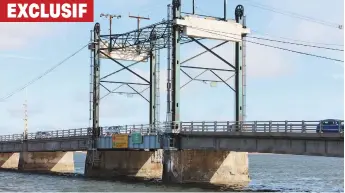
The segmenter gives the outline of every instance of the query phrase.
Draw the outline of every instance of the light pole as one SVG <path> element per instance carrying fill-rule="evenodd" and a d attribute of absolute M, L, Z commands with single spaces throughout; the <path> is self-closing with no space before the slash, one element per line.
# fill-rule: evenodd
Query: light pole
<path fill-rule="evenodd" d="M 118 19 L 121 18 L 121 15 L 106 14 L 102 13 L 101 12 L 100 17 L 104 17 L 109 19 L 109 30 L 110 34 L 109 32 L 110 35 L 109 40 L 110 38 L 109 43 L 110 46 L 109 47 L 109 52 L 111 51 L 111 47 L 112 35 L 112 19 L 114 18 Z"/>

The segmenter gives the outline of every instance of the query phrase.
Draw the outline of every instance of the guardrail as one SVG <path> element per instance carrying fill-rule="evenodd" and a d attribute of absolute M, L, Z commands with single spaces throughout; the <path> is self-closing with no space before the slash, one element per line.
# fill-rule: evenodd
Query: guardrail
<path fill-rule="evenodd" d="M 133 133 L 152 134 L 156 134 L 166 132 L 232 132 L 267 132 L 312 133 L 322 132 L 322 129 L 331 126 L 329 125 L 324 125 L 319 121 L 258 121 L 230 122 L 232 121 L 224 122 L 215 121 L 213 122 L 180 122 L 180 130 L 171 130 L 171 123 L 166 122 L 153 125 L 147 124 L 135 125 L 115 126 L 101 127 L 101 136 L 108 136 L 114 134 L 129 134 Z M 81 128 L 77 129 L 62 130 L 50 131 L 43 131 L 34 133 L 28 133 L 27 138 L 28 140 L 41 139 L 48 139 L 63 138 L 87 136 L 92 136 L 92 128 Z M 12 135 L 6 135 L 0 136 L 0 142 L 15 141 L 20 141 L 24 139 L 23 134 L 16 134 Z M 344 133 L 344 122 L 342 119 L 337 126 L 333 128 L 333 132 Z"/>
<path fill-rule="evenodd" d="M 133 133 L 150 134 L 156 134 L 164 131 L 164 127 L 165 128 L 169 127 L 167 123 L 159 123 L 154 125 L 147 124 L 133 125 L 117 126 L 113 126 L 101 127 L 101 135 L 104 136 L 108 136 L 114 134 L 112 133 L 121 134 L 129 134 Z"/>
<path fill-rule="evenodd" d="M 0 136 L 0 141 L 6 142 L 9 141 L 21 141 L 23 138 L 23 134 L 14 134 L 12 135 L 4 135 Z"/>
<path fill-rule="evenodd" d="M 76 129 L 63 130 L 49 131 L 42 131 L 41 135 L 39 132 L 33 133 L 28 133 L 27 139 L 30 140 L 34 139 L 38 139 L 57 138 L 63 138 L 74 137 L 87 136 L 92 135 L 92 128 L 80 128 Z"/>
<path fill-rule="evenodd" d="M 182 132 L 237 132 L 235 131 L 242 132 L 275 132 L 306 133 L 317 133 L 318 131 L 321 133 L 323 129 L 330 128 L 330 125 L 324 125 L 319 121 L 253 121 L 237 122 L 239 123 L 233 122 L 220 122 L 214 121 L 216 122 L 182 122 L 180 127 Z M 333 132 L 337 132 L 341 133 L 344 132 L 344 124 L 343 126 L 344 121 L 340 121 L 340 124 L 336 125 L 331 125 Z"/>

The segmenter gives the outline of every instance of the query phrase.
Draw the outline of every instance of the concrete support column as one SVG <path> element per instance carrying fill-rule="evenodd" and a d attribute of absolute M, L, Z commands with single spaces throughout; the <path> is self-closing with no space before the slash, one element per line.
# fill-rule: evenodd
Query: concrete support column
<path fill-rule="evenodd" d="M 0 169 L 18 169 L 19 159 L 19 157 L 20 153 L 0 153 Z"/>
<path fill-rule="evenodd" d="M 21 154 L 19 164 L 19 170 L 26 171 L 44 172 L 69 173 L 73 173 L 74 171 L 74 152 L 21 152 Z"/>
<path fill-rule="evenodd" d="M 87 160 L 85 168 L 85 175 L 88 177 L 98 177 L 102 178 L 123 177 L 131 177 L 147 179 L 160 179 L 162 175 L 162 150 L 156 151 L 97 151 L 98 159 L 92 164 L 92 153 L 90 150 L 87 154 Z"/>
<path fill-rule="evenodd" d="M 179 151 L 164 151 L 164 162 L 165 168 L 163 179 L 164 182 L 179 183 L 200 183 L 231 186 L 245 186 L 250 181 L 248 171 L 248 154 L 241 152 L 218 151 L 202 150 L 183 150 Z"/>

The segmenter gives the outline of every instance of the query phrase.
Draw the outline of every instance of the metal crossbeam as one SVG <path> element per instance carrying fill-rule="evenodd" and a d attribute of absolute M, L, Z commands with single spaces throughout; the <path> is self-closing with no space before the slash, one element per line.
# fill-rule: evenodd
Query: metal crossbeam
<path fill-rule="evenodd" d="M 231 89 L 235 92 L 236 92 L 234 88 L 233 88 L 224 80 L 217 74 L 212 70 L 209 70 L 222 81 L 219 82 L 223 82 L 225 84 Z"/>
<path fill-rule="evenodd" d="M 112 92 L 112 94 L 117 94 L 124 95 L 122 94 L 133 95 L 139 95 L 135 92 Z"/>
<path fill-rule="evenodd" d="M 107 35 L 101 35 L 100 37 L 103 41 L 107 41 L 107 42 L 111 41 L 111 50 L 116 50 L 128 48 L 139 48 L 141 53 L 148 53 L 152 51 L 157 50 L 163 49 L 168 47 L 168 42 L 172 35 L 170 28 L 174 25 L 172 20 L 165 20 L 160 22 L 147 26 L 139 28 L 138 30 L 134 30 L 126 33 Z M 183 36 L 182 35 L 180 43 L 185 44 L 193 41 L 187 37 Z M 197 40 L 201 40 L 204 38 L 197 38 Z M 153 47 L 152 42 L 156 42 Z M 110 48 L 101 48 L 105 50 Z"/>
<path fill-rule="evenodd" d="M 114 89 L 112 90 L 109 89 L 102 84 L 99 85 L 108 91 L 108 93 L 107 94 L 100 98 L 100 100 L 106 97 L 111 94 L 118 94 L 123 95 L 121 94 L 134 95 L 138 95 L 142 97 L 144 99 L 149 102 L 149 100 L 141 94 L 145 91 L 149 88 L 150 88 L 150 86 L 141 91 L 138 91 L 133 87 L 129 85 L 147 85 L 149 84 L 135 83 L 122 82 L 108 81 L 100 81 L 103 82 L 114 83 L 118 83 L 122 85 L 120 85 Z M 127 86 L 136 92 L 125 92 L 115 91 L 117 90 L 123 86 L 125 85 Z"/>
<path fill-rule="evenodd" d="M 219 71 L 234 72 L 234 70 L 223 69 L 215 68 L 200 67 L 194 66 L 181 66 L 181 68 L 184 68 L 197 69 L 210 70 Z"/>
<path fill-rule="evenodd" d="M 227 64 L 234 69 L 236 69 L 236 67 L 220 56 L 212 50 L 206 46 L 196 39 L 192 37 L 190 37 L 192 40 L 205 49 L 211 53 L 215 56 L 222 61 Z"/>
<path fill-rule="evenodd" d="M 111 41 L 111 49 L 116 50 L 116 49 L 133 48 L 139 46 L 141 52 L 150 52 L 153 48 L 151 42 L 152 41 L 156 42 L 154 49 L 162 49 L 167 47 L 167 41 L 171 34 L 168 34 L 168 28 L 171 28 L 172 24 L 172 21 L 163 21 L 158 23 L 157 23 L 135 30 L 126 33 L 120 34 L 106 35 L 102 35 L 101 38 L 102 40 Z M 154 36 L 151 34 L 155 34 Z"/>
<path fill-rule="evenodd" d="M 136 76 L 149 84 L 151 83 L 146 79 L 132 70 L 125 66 L 123 64 L 112 58 L 105 53 L 101 51 L 99 52 L 104 55 L 109 59 L 121 66 L 122 68 L 126 69 L 133 74 L 136 75 Z"/>
<path fill-rule="evenodd" d="M 205 70 L 194 77 L 191 76 L 186 72 L 182 69 L 180 69 L 182 73 L 184 73 L 190 80 L 186 83 L 183 85 L 182 85 L 180 89 L 181 89 L 189 84 L 193 81 L 208 82 L 222 83 L 226 84 L 229 88 L 235 92 L 235 89 L 230 86 L 227 82 L 229 80 L 233 77 L 235 76 L 235 74 L 231 76 L 225 80 L 220 77 L 219 75 L 214 72 L 215 71 L 219 70 L 220 71 L 227 71 L 229 70 L 222 69 L 218 69 L 194 67 L 196 69 L 200 69 Z M 209 71 L 213 73 L 219 80 L 212 80 L 202 79 L 198 79 L 198 77 L 207 72 L 208 71 Z M 230 71 L 232 71 L 231 69 Z"/>
<path fill-rule="evenodd" d="M 101 81 L 99 82 L 108 83 L 120 84 L 133 85 L 149 85 L 151 84 L 143 83 L 138 83 L 126 82 L 112 81 Z"/>
<path fill-rule="evenodd" d="M 139 61 L 138 61 L 124 67 L 114 72 L 108 74 L 100 79 L 101 80 L 105 79 L 113 75 L 122 71 L 126 69 L 130 69 L 129 68 L 134 66 L 135 65 L 140 63 L 141 62 L 145 60 L 146 59 Z"/>
<path fill-rule="evenodd" d="M 128 88 L 129 87 L 139 95 L 148 102 L 150 102 L 150 100 L 149 100 L 145 97 L 143 95 L 130 85 L 127 84 Z"/>

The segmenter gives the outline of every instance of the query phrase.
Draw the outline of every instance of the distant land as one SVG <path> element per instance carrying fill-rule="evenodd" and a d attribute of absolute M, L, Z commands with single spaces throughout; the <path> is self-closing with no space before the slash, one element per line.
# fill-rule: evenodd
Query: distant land
<path fill-rule="evenodd" d="M 274 154 L 272 153 L 266 153 L 252 152 L 248 152 L 248 154 L 268 154 L 266 155 L 270 154 Z"/>
<path fill-rule="evenodd" d="M 88 152 L 84 151 L 76 151 L 76 153 L 81 153 L 86 154 Z"/>
<path fill-rule="evenodd" d="M 252 152 L 248 152 L 248 154 L 273 154 L 271 153 L 264 153 Z M 84 151 L 76 151 L 77 153 L 81 153 L 85 154 L 88 152 Z"/>

